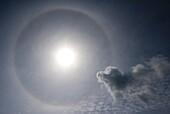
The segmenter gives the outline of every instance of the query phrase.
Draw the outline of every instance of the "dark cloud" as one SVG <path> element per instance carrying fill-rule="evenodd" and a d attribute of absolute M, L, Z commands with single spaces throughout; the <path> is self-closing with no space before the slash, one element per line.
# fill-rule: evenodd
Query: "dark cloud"
<path fill-rule="evenodd" d="M 132 67 L 130 71 L 125 73 L 120 70 L 120 69 L 116 67 L 110 66 L 105 69 L 105 71 L 101 71 L 97 73 L 97 79 L 99 83 L 104 84 L 108 91 L 112 96 L 115 99 L 113 100 L 117 100 L 124 97 L 123 96 L 123 95 L 128 94 L 129 97 L 131 97 L 136 98 L 145 103 L 148 103 L 153 100 L 154 99 L 152 99 L 155 92 L 155 90 L 154 85 L 156 84 L 170 73 L 170 64 L 167 59 L 167 58 L 160 56 L 159 56 L 151 58 L 148 62 L 146 62 L 143 64 L 137 64 L 136 66 Z M 126 97 L 127 98 L 128 100 L 128 97 Z"/>
<path fill-rule="evenodd" d="M 107 87 L 107 85 L 109 86 L 111 90 L 122 90 L 126 88 L 131 82 L 132 84 L 132 79 L 131 75 L 125 74 L 116 67 L 108 66 L 110 67 L 107 67 L 105 71 L 100 71 L 102 72 L 97 73 L 97 78 L 100 83 L 104 83 Z"/>

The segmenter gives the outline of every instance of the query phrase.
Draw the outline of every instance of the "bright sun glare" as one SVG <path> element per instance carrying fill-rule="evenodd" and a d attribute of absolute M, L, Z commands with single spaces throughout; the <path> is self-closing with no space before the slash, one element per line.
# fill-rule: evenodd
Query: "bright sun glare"
<path fill-rule="evenodd" d="M 73 65 L 75 61 L 76 56 L 74 50 L 70 48 L 66 47 L 59 49 L 57 55 L 57 61 L 60 66 L 65 67 L 69 67 Z"/>

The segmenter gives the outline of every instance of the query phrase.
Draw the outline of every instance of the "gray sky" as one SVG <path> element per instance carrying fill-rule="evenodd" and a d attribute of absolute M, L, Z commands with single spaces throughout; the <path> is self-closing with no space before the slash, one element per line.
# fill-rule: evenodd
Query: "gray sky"
<path fill-rule="evenodd" d="M 126 75 L 134 77 L 128 73 L 133 73 L 134 66 L 139 72 L 137 76 L 142 72 L 142 76 L 149 75 L 151 82 L 143 83 L 143 77 L 138 80 L 142 86 L 143 91 L 146 91 L 145 86 L 151 87 L 156 85 L 155 90 L 158 91 L 156 95 L 157 100 L 153 100 L 157 104 L 155 107 L 149 104 L 144 104 L 147 108 L 140 111 L 140 113 L 145 113 L 146 109 L 150 114 L 155 112 L 151 110 L 157 109 L 163 113 L 168 114 L 168 110 L 169 104 L 164 101 L 169 101 L 169 73 L 164 73 L 169 67 L 169 43 L 170 11 L 168 3 L 159 1 L 124 1 L 80 0 L 32 1 L 25 1 L 14 0 L 12 1 L 8 0 L 0 2 L 0 48 L 0 113 L 6 113 L 10 114 L 21 113 L 59 113 L 59 109 L 64 110 L 64 108 L 73 107 L 83 100 L 88 100 L 87 96 L 97 96 L 104 91 L 100 88 L 102 84 L 108 85 L 105 89 L 109 89 L 115 87 L 116 89 L 105 93 L 113 98 L 112 103 L 121 110 L 121 106 L 124 106 L 122 102 L 126 103 L 129 98 L 127 90 L 116 93 L 118 88 L 127 82 L 114 78 L 109 78 L 110 83 L 107 83 L 104 79 L 100 85 L 96 77 L 96 73 L 100 71 L 104 71 L 108 66 L 112 66 L 116 67 Z M 53 54 L 58 48 L 62 47 L 65 43 L 74 48 L 78 54 L 77 66 L 63 71 L 59 66 L 56 65 L 53 59 Z M 143 92 L 139 91 L 138 85 L 134 90 L 138 92 L 141 99 L 145 100 L 146 94 L 143 98 Z M 117 94 L 119 95 L 123 94 L 127 98 L 118 100 L 113 101 Z M 153 78 L 150 74 L 158 77 L 160 72 L 164 74 L 161 80 Z M 133 105 L 138 101 L 135 96 L 129 102 Z M 154 61 L 152 65 L 150 64 L 155 57 L 160 57 L 158 61 Z M 123 89 L 127 87 L 129 90 L 128 81 L 127 85 L 123 85 Z M 142 104 L 138 103 L 138 108 L 141 108 Z M 121 72 L 119 76 L 125 76 Z M 113 77 L 116 75 L 106 74 Z M 160 61 L 163 57 L 165 61 Z M 159 65 L 159 68 L 153 65 Z M 116 86 L 115 82 L 119 81 Z"/>

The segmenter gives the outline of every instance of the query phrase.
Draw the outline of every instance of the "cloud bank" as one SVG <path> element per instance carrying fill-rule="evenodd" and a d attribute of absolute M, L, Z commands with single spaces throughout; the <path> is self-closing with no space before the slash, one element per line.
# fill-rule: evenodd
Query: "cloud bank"
<path fill-rule="evenodd" d="M 126 72 L 121 71 L 119 68 L 113 66 L 109 66 L 103 71 L 99 71 L 96 76 L 99 83 L 104 84 L 108 91 L 111 95 L 113 97 L 114 101 L 117 101 L 121 99 L 131 99 L 132 101 L 137 99 L 137 100 L 147 104 L 152 101 L 153 101 L 153 95 L 155 95 L 156 90 L 155 85 L 157 84 L 166 77 L 170 74 L 170 64 L 166 57 L 158 56 L 152 58 L 147 62 L 146 62 L 143 64 L 137 64 L 137 65 L 132 67 L 130 71 Z"/>

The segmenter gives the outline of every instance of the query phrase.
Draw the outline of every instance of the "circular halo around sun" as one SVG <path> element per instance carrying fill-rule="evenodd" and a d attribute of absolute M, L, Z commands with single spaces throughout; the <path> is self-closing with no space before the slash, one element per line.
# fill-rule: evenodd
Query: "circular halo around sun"
<path fill-rule="evenodd" d="M 19 36 L 16 42 L 14 60 L 15 69 L 18 80 L 23 88 L 34 98 L 41 101 L 46 104 L 53 104 L 58 107 L 59 106 L 68 106 L 77 104 L 81 100 L 85 97 L 93 94 L 97 87 L 98 89 L 98 84 L 93 76 L 95 77 L 96 71 L 101 68 L 101 64 L 103 65 L 108 64 L 107 61 L 103 61 L 103 58 L 111 59 L 110 49 L 110 42 L 108 42 L 107 37 L 101 26 L 97 22 L 87 15 L 81 12 L 76 11 L 72 10 L 58 9 L 60 10 L 53 10 L 46 13 L 41 14 L 31 21 L 28 24 L 22 31 Z"/>

